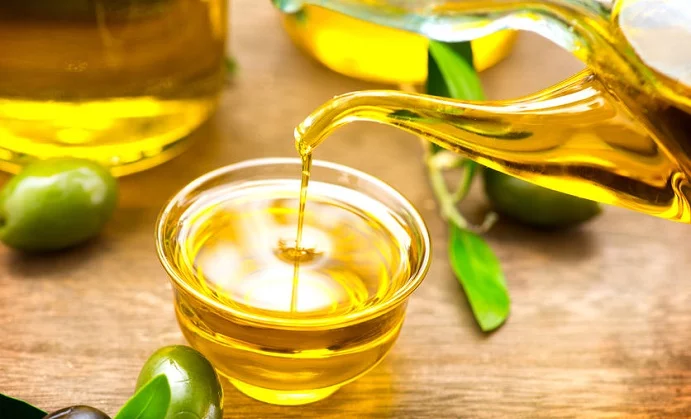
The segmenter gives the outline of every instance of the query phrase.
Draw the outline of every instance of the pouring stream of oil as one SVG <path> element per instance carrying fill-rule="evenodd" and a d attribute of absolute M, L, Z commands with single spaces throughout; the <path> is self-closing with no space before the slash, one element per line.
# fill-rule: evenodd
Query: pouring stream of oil
<path fill-rule="evenodd" d="M 312 158 L 311 154 L 301 156 L 302 162 L 301 183 L 299 199 L 299 207 L 297 229 L 295 248 L 292 288 L 290 310 L 292 314 L 297 311 L 297 303 L 299 275 L 299 268 L 302 255 L 310 251 L 302 248 L 302 233 L 303 229 L 305 208 L 307 195 L 307 189 L 310 177 Z"/>

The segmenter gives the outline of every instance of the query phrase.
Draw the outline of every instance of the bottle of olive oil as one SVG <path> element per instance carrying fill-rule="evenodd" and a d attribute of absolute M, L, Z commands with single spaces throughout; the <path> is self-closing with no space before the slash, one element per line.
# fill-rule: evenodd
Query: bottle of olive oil
<path fill-rule="evenodd" d="M 0 6 L 0 170 L 16 172 L 28 161 L 38 158 L 68 156 L 92 159 L 113 169 L 114 174 L 121 175 L 145 169 L 169 159 L 183 149 L 184 137 L 205 120 L 215 108 L 217 96 L 222 86 L 227 27 L 227 0 L 2 0 Z"/>

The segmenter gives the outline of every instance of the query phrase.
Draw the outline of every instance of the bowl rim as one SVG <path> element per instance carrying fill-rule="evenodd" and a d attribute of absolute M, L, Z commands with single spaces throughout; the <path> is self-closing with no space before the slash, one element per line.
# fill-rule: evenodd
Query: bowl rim
<path fill-rule="evenodd" d="M 432 254 L 430 235 L 426 224 L 416 208 L 395 188 L 374 176 L 348 166 L 324 160 L 312 160 L 312 167 L 318 167 L 349 174 L 367 182 L 383 190 L 398 202 L 412 219 L 411 227 L 418 231 L 422 243 L 419 267 L 394 294 L 392 297 L 365 309 L 337 317 L 338 321 L 329 318 L 299 319 L 281 318 L 244 312 L 225 305 L 201 292 L 181 276 L 179 271 L 165 252 L 165 227 L 170 219 L 173 208 L 206 182 L 230 173 L 244 169 L 255 167 L 278 165 L 295 165 L 298 170 L 302 162 L 300 158 L 282 157 L 263 157 L 244 160 L 212 170 L 194 179 L 172 196 L 166 203 L 158 215 L 155 228 L 155 242 L 158 258 L 177 291 L 181 290 L 206 305 L 234 318 L 260 326 L 281 329 L 298 329 L 298 330 L 342 327 L 363 322 L 383 315 L 406 301 L 419 286 L 427 275 L 431 262 Z"/>

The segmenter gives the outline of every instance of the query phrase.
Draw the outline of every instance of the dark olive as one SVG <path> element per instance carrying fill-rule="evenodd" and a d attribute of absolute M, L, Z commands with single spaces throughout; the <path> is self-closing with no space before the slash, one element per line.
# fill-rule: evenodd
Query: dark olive
<path fill-rule="evenodd" d="M 165 419 L 188 417 L 202 419 L 221 419 L 223 415 L 223 391 L 217 374 L 208 360 L 201 354 L 191 347 L 180 345 L 174 345 L 161 348 L 151 355 L 141 370 L 137 383 L 137 390 L 156 376 L 164 373 L 168 379 L 171 390 L 171 403 Z"/>
<path fill-rule="evenodd" d="M 89 406 L 78 405 L 58 410 L 45 416 L 43 419 L 111 419 L 108 415 L 97 409 Z"/>
<path fill-rule="evenodd" d="M 98 234 L 112 214 L 117 204 L 118 186 L 116 180 L 107 169 L 92 161 L 68 158 L 38 161 L 25 167 L 19 174 L 11 178 L 0 191 L 0 241 L 9 246 L 24 251 L 45 251 L 56 250 L 76 245 Z"/>
<path fill-rule="evenodd" d="M 602 212 L 601 205 L 596 202 L 548 189 L 485 167 L 483 170 L 484 190 L 494 209 L 499 213 L 527 225 L 542 228 L 556 228 L 573 226 L 584 222 L 596 216 Z"/>

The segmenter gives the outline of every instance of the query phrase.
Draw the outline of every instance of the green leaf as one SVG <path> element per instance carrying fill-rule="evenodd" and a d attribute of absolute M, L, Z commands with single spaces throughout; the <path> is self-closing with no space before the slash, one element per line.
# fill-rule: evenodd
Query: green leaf
<path fill-rule="evenodd" d="M 500 327 L 507 319 L 510 309 L 510 299 L 501 266 L 499 261 L 483 238 L 452 223 L 451 222 L 449 240 L 449 259 L 455 275 L 463 288 L 477 322 L 483 331 L 488 332 Z M 457 43 L 442 43 L 430 40 L 428 52 L 428 77 L 426 85 L 427 93 L 432 95 L 457 99 L 476 100 L 485 100 L 481 82 L 473 66 L 471 43 L 467 42 Z M 456 202 L 464 198 L 476 173 L 476 163 L 468 160 L 465 167 L 466 173 L 452 201 Z M 432 150 L 436 152 L 441 149 L 435 145 Z"/>
<path fill-rule="evenodd" d="M 147 384 L 140 388 L 128 402 L 123 406 L 114 419 L 165 419 L 171 400 L 171 389 L 167 377 L 163 374 L 159 374 L 150 380 Z"/>
<path fill-rule="evenodd" d="M 426 82 L 426 93 L 436 96 L 472 100 L 484 100 L 485 98 L 481 83 L 477 74 L 472 65 L 473 59 L 472 49 L 470 42 L 452 43 L 446 43 L 430 40 L 428 50 L 428 76 Z M 442 149 L 436 144 L 432 144 L 432 151 L 437 152 Z"/>
<path fill-rule="evenodd" d="M 230 76 L 234 75 L 237 70 L 237 62 L 234 58 L 230 56 L 226 56 L 225 58 L 224 56 L 224 64 L 226 72 L 226 76 Z"/>
<path fill-rule="evenodd" d="M 15 419 L 13 418 L 22 419 L 42 419 L 47 413 L 40 409 L 31 405 L 25 401 L 10 397 L 0 393 L 0 415 L 2 418 Z"/>
<path fill-rule="evenodd" d="M 472 65 L 472 50 L 468 42 L 448 44 L 430 40 L 428 52 L 428 71 L 427 90 L 428 94 L 458 99 L 477 100 L 484 100 L 485 98 L 481 82 Z"/>
<path fill-rule="evenodd" d="M 480 236 L 452 225 L 450 229 L 449 250 L 450 263 L 453 270 L 464 290 L 476 319 L 482 330 L 486 332 L 494 330 L 504 323 L 509 314 L 510 300 L 504 276 L 498 259 L 489 246 Z"/>
<path fill-rule="evenodd" d="M 300 25 L 305 25 L 307 21 L 307 13 L 305 9 L 301 9 L 296 12 L 292 14 L 297 23 L 302 24 Z"/>
<path fill-rule="evenodd" d="M 406 120 L 410 121 L 421 120 L 422 116 L 418 114 L 413 111 L 406 109 L 401 109 L 393 111 L 388 115 L 391 117 L 396 118 L 400 120 Z"/>
<path fill-rule="evenodd" d="M 470 190 L 471 184 L 472 186 L 472 181 L 476 174 L 478 165 L 470 160 L 464 160 L 463 165 L 464 173 L 462 181 L 459 186 L 455 194 L 454 199 L 455 202 L 459 202 L 466 197 Z"/>

